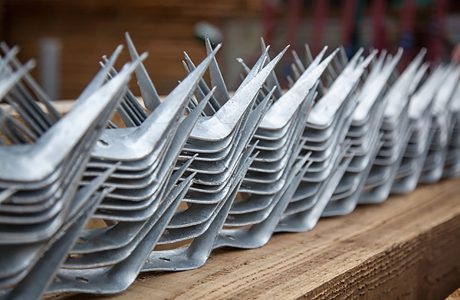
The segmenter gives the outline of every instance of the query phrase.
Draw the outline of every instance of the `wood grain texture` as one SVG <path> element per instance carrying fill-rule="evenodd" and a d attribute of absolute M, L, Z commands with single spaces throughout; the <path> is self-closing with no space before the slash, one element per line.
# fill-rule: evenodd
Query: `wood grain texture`
<path fill-rule="evenodd" d="M 275 235 L 265 247 L 252 250 L 220 250 L 215 252 L 205 266 L 197 270 L 174 273 L 144 274 L 123 294 L 109 297 L 88 297 L 92 299 L 205 299 L 346 299 L 354 298 L 377 299 L 444 299 L 460 286 L 460 180 L 449 180 L 433 185 L 419 187 L 415 192 L 404 196 L 394 196 L 381 205 L 361 206 L 348 216 L 322 219 L 314 230 L 304 233 Z M 84 295 L 57 295 L 57 299 L 84 299 Z"/>
<path fill-rule="evenodd" d="M 447 298 L 445 299 L 448 300 L 459 300 L 460 298 L 460 289 L 458 289 Z"/>

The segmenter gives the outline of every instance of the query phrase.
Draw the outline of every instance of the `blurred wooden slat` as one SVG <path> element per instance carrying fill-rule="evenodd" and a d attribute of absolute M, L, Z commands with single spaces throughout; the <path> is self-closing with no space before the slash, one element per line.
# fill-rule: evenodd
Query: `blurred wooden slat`
<path fill-rule="evenodd" d="M 446 298 L 446 300 L 460 300 L 460 288 Z"/>
<path fill-rule="evenodd" d="M 61 81 L 60 98 L 75 98 L 90 80 L 92 75 L 98 70 L 98 62 L 102 55 L 111 53 L 117 44 L 124 43 L 124 32 L 129 31 L 139 51 L 148 51 L 150 55 L 145 64 L 160 93 L 167 94 L 185 74 L 181 63 L 182 51 L 186 50 L 197 63 L 204 57 L 204 48 L 201 42 L 194 37 L 194 27 L 196 23 L 203 20 L 219 26 L 229 18 L 247 16 L 257 17 L 260 5 L 254 4 L 254 0 L 239 0 L 217 1 L 212 0 L 194 1 L 185 1 L 133 0 L 129 1 L 115 0 L 94 1 L 90 0 L 68 0 L 64 1 L 48 0 L 6 0 L 3 6 L 6 14 L 2 24 L 7 43 L 19 45 L 21 49 L 20 57 L 23 61 L 33 58 L 38 59 L 40 39 L 51 37 L 60 41 L 62 47 L 61 64 Z M 126 62 L 128 58 L 126 51 L 119 61 Z"/>

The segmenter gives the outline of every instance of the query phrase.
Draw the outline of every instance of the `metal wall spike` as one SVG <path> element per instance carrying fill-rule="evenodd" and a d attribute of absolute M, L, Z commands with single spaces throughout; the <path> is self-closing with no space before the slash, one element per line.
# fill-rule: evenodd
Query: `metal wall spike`
<path fill-rule="evenodd" d="M 120 96 L 138 62 L 126 65 L 119 75 L 93 91 L 79 101 L 67 115 L 51 126 L 37 140 L 30 144 L 5 145 L 0 148 L 3 158 L 15 159 L 10 163 L 1 162 L 3 176 L 0 180 L 0 187 L 15 191 L 7 194 L 1 203 L 0 222 L 1 248 L 4 254 L 10 253 L 0 263 L 4 267 L 1 276 L 2 297 L 13 299 L 20 298 L 39 298 L 44 291 L 75 241 L 80 231 L 106 191 L 101 194 L 95 194 L 114 169 L 110 168 L 82 189 L 77 187 L 88 161 L 91 149 L 120 100 Z M 22 153 L 27 155 L 18 156 Z"/>
<path fill-rule="evenodd" d="M 414 87 L 418 86 L 418 82 L 423 78 L 418 74 L 422 74 L 426 69 L 422 66 L 422 62 L 425 51 L 422 50 L 390 88 L 385 96 L 385 100 L 386 105 L 380 131 L 382 135 L 381 140 L 382 144 L 372 166 L 368 176 L 362 194 L 361 192 L 359 203 L 379 203 L 384 201 L 388 198 L 395 180 L 397 171 L 403 158 L 403 154 L 407 148 L 413 128 L 409 124 L 409 98 L 415 91 Z"/>
<path fill-rule="evenodd" d="M 215 55 L 221 46 L 212 47 L 209 40 L 205 41 L 207 57 L 197 66 L 186 53 L 183 62 L 187 75 L 162 102 L 142 62 L 147 55 L 139 55 L 130 37 L 126 34 L 127 47 L 132 61 L 118 71 L 113 66 L 123 48 L 119 45 L 110 57 L 103 56 L 100 70 L 79 96 L 71 111 L 62 117 L 29 73 L 33 63 L 21 64 L 16 57 L 18 48 L 0 44 L 0 101 L 8 105 L 0 110 L 0 252 L 0 299 L 38 298 L 45 292 L 77 292 L 99 294 L 117 293 L 127 289 L 141 272 L 189 270 L 203 266 L 215 248 L 226 247 L 249 249 L 264 246 L 275 232 L 298 232 L 311 230 L 322 216 L 348 215 L 359 204 L 379 203 L 385 201 L 390 193 L 408 193 L 421 182 L 430 183 L 445 177 L 460 176 L 460 70 L 454 65 L 437 66 L 430 73 L 428 63 L 422 63 L 426 50 L 422 50 L 400 76 L 395 71 L 403 50 L 393 55 L 375 51 L 365 56 L 362 48 L 348 61 L 342 47 L 326 56 L 327 46 L 314 58 L 307 45 L 305 61 L 294 51 L 288 90 L 281 90 L 275 68 L 288 48 L 271 59 L 262 39 L 262 53 L 252 69 L 239 59 L 243 72 L 241 83 L 234 93 L 229 92 Z M 127 86 L 133 72 L 136 77 L 143 103 Z M 116 110 L 123 121 L 119 124 L 111 123 L 110 118 Z M 84 226 L 90 220 L 101 225 L 95 228 Z M 210 83 L 203 75 L 209 69 Z"/>
<path fill-rule="evenodd" d="M 384 66 L 385 53 L 382 53 L 377 61 L 372 67 L 358 96 L 358 104 L 352 116 L 352 121 L 348 130 L 346 139 L 350 140 L 351 145 L 349 150 L 353 157 L 343 177 L 322 216 L 329 216 L 344 215 L 350 213 L 355 209 L 373 162 L 381 145 L 381 136 L 378 132 L 380 128 L 386 103 L 383 98 L 385 86 L 396 66 L 402 54 L 402 50 L 399 50 L 395 57 L 389 58 Z"/>

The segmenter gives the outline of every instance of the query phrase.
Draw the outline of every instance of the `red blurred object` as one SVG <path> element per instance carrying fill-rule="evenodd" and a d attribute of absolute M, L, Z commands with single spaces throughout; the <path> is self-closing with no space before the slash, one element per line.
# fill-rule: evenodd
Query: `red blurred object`
<path fill-rule="evenodd" d="M 386 0 L 374 0 L 372 8 L 373 24 L 373 47 L 380 50 L 386 48 L 386 39 L 385 20 L 386 4 Z"/>
<path fill-rule="evenodd" d="M 415 0 L 405 0 L 404 5 L 402 10 L 401 19 L 402 20 L 401 24 L 402 30 L 403 32 L 413 34 L 414 27 L 415 13 Z"/>
<path fill-rule="evenodd" d="M 342 19 L 342 29 L 343 27 L 342 38 L 343 44 L 346 47 L 352 44 L 352 34 L 355 24 L 355 14 L 357 2 L 357 0 L 344 0 L 344 3 Z"/>
<path fill-rule="evenodd" d="M 290 44 L 293 49 L 295 49 L 295 46 L 297 42 L 299 26 L 300 24 L 301 12 L 302 8 L 302 4 L 301 0 L 289 0 L 288 12 L 287 25 L 287 43 Z"/>
<path fill-rule="evenodd" d="M 329 0 L 316 0 L 314 6 L 313 35 L 313 54 L 316 55 L 320 50 L 323 46 L 324 40 L 323 42 L 325 24 L 327 11 L 329 6 Z"/>
<path fill-rule="evenodd" d="M 414 35 L 415 19 L 416 11 L 415 0 L 405 0 L 402 9 L 400 18 L 401 22 L 400 45 L 404 50 L 403 56 L 401 60 L 400 67 L 403 68 L 407 66 L 412 59 L 414 55 L 415 51 L 414 46 Z"/>
<path fill-rule="evenodd" d="M 263 15 L 262 19 L 263 29 L 263 37 L 266 43 L 270 44 L 273 38 L 275 26 L 276 24 L 276 13 L 278 4 L 278 0 L 265 0 L 263 3 Z"/>
<path fill-rule="evenodd" d="M 447 0 L 437 0 L 434 7 L 433 20 L 431 23 L 430 34 L 430 42 L 428 52 L 428 57 L 431 61 L 435 61 L 440 59 L 443 52 L 443 41 L 444 33 L 445 17 L 448 3 Z"/>

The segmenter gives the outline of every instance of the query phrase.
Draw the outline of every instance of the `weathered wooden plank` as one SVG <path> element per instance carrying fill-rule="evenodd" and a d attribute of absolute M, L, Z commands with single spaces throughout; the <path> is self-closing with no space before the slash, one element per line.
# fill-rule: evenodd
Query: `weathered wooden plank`
<path fill-rule="evenodd" d="M 385 204 L 360 207 L 349 216 L 324 219 L 310 232 L 295 234 L 276 234 L 265 247 L 253 250 L 222 250 L 215 252 L 203 268 L 191 271 L 162 274 L 144 274 L 124 293 L 110 299 L 249 299 L 321 299 L 366 298 L 389 299 L 403 298 L 414 299 L 443 299 L 460 286 L 460 180 L 451 180 L 432 185 L 422 186 L 409 195 L 391 197 Z M 82 299 L 83 295 L 59 296 L 60 299 Z"/>
<path fill-rule="evenodd" d="M 450 297 L 446 298 L 446 300 L 459 300 L 460 298 L 460 287 L 459 289 L 455 291 L 455 292 L 448 296 Z"/>
<path fill-rule="evenodd" d="M 5 12 L 1 30 L 4 38 L 9 44 L 21 46 L 19 57 L 23 62 L 34 57 L 39 63 L 33 74 L 39 79 L 40 61 L 40 46 L 44 39 L 51 37 L 60 43 L 59 70 L 60 82 L 59 97 L 68 98 L 76 98 L 99 68 L 98 62 L 103 54 L 110 54 L 118 44 L 124 43 L 124 32 L 129 31 L 139 51 L 147 51 L 152 55 L 145 61 L 145 65 L 160 93 L 168 93 L 185 74 L 181 61 L 183 57 L 182 51 L 186 50 L 197 63 L 205 56 L 204 44 L 195 37 L 194 26 L 201 21 L 206 21 L 221 27 L 226 19 L 245 16 L 256 17 L 262 3 L 255 5 L 247 0 L 217 1 L 167 1 L 135 0 L 131 1 L 111 0 L 98 1 L 88 0 L 71 1 L 35 0 L 11 0 L 5 2 L 2 8 Z M 124 51 L 117 66 L 128 59 L 127 51 Z"/>

